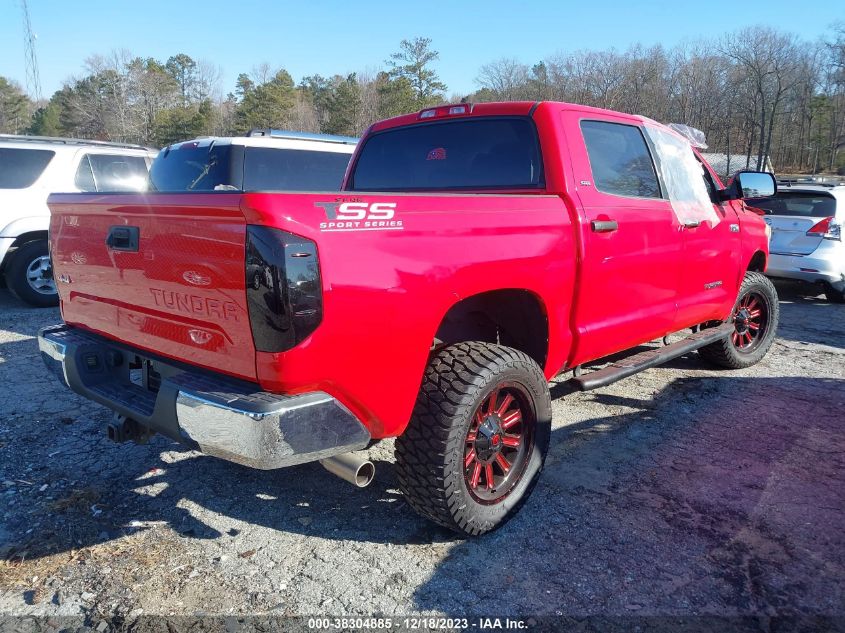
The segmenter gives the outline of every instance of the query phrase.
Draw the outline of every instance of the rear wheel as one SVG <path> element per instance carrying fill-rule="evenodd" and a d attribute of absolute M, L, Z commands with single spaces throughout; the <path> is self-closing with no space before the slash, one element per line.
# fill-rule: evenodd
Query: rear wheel
<path fill-rule="evenodd" d="M 36 307 L 49 307 L 58 305 L 59 300 L 54 279 L 51 261 L 46 240 L 40 240 L 25 243 L 10 254 L 10 260 L 6 267 L 5 276 L 7 286 L 19 299 Z"/>
<path fill-rule="evenodd" d="M 759 272 L 747 272 L 740 288 L 738 299 L 730 319 L 734 326 L 733 331 L 724 339 L 701 348 L 699 352 L 703 358 L 719 366 L 735 369 L 748 367 L 759 362 L 768 351 L 774 340 L 779 319 L 779 303 L 777 293 L 771 281 Z"/>
<path fill-rule="evenodd" d="M 551 418 L 550 394 L 546 380 L 537 364 L 522 352 L 498 345 L 470 342 L 445 347 L 435 353 L 429 365 L 408 428 L 396 441 L 397 472 L 400 486 L 411 508 L 432 521 L 466 535 L 479 535 L 501 526 L 517 512 L 530 494 L 540 474 L 549 445 Z"/>
<path fill-rule="evenodd" d="M 828 301 L 832 303 L 840 304 L 845 303 L 845 291 L 841 291 L 837 290 L 831 285 L 827 285 L 825 289 L 825 295 Z"/>

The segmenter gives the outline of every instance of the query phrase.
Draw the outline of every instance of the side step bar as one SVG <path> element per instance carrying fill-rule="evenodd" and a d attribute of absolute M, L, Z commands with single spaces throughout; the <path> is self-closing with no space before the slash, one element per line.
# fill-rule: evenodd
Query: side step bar
<path fill-rule="evenodd" d="M 718 327 L 703 329 L 677 342 L 658 348 L 650 349 L 616 361 L 604 368 L 575 377 L 571 379 L 582 392 L 606 386 L 644 370 L 664 363 L 697 349 L 725 338 L 734 330 L 734 325 L 729 322 Z"/>

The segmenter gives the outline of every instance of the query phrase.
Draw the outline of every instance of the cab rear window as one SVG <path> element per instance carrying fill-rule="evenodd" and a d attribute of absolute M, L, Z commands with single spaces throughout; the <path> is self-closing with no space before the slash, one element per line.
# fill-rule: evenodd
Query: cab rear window
<path fill-rule="evenodd" d="M 747 202 L 750 206 L 764 210 L 767 215 L 777 215 L 822 218 L 836 215 L 836 200 L 832 196 L 809 193 L 791 192 L 782 192 L 773 197 L 757 199 Z"/>
<path fill-rule="evenodd" d="M 32 185 L 44 171 L 56 152 L 47 150 L 16 148 L 0 148 L 0 189 L 23 189 Z"/>
<path fill-rule="evenodd" d="M 358 191 L 423 191 L 521 189 L 541 188 L 544 184 L 540 149 L 536 130 L 531 120 L 525 117 L 480 117 L 423 124 L 392 129 L 374 134 L 365 143 L 356 161 L 349 188 Z"/>

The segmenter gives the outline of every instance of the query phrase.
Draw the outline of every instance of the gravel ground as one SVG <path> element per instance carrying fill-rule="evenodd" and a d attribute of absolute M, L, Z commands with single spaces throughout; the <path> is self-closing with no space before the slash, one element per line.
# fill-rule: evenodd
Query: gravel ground
<path fill-rule="evenodd" d="M 313 464 L 264 473 L 199 455 L 157 436 L 146 446 L 109 443 L 103 430 L 110 413 L 62 388 L 43 368 L 34 338 L 39 327 L 59 322 L 58 310 L 31 310 L 0 290 L 0 614 L 72 615 L 134 617 L 140 614 L 386 614 L 627 616 L 844 616 L 845 605 L 845 309 L 780 286 L 782 326 L 772 351 L 757 367 L 733 372 L 706 369 L 694 354 L 589 394 L 573 393 L 565 382 L 554 383 L 554 437 L 545 473 L 523 512 L 501 530 L 476 540 L 462 540 L 414 515 L 396 488 L 390 442 L 371 450 L 378 474 L 373 486 L 360 492 Z"/>

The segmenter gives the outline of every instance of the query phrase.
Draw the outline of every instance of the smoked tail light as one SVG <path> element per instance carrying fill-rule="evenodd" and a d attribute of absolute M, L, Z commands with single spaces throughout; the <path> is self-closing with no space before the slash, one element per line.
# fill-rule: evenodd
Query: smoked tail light
<path fill-rule="evenodd" d="M 836 240 L 841 241 L 841 225 L 835 222 L 835 218 L 831 216 L 822 219 L 809 229 L 806 234 L 809 236 L 822 237 L 825 239 Z"/>
<path fill-rule="evenodd" d="M 311 334 L 321 322 L 323 312 L 322 289 L 316 244 L 309 239 L 278 229 L 250 224 L 247 228 L 246 247 L 246 290 L 249 318 L 256 350 L 263 352 L 282 352 L 295 347 Z"/>

